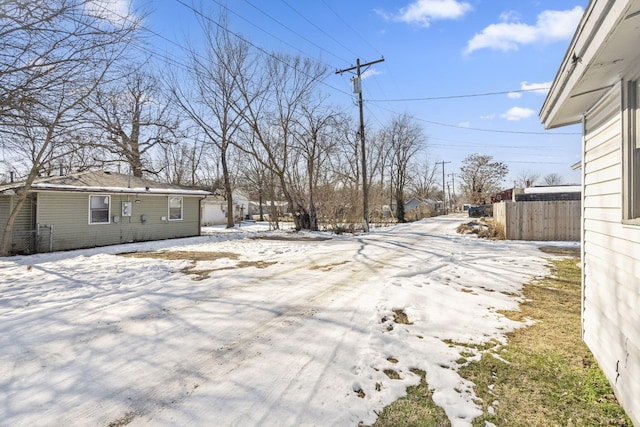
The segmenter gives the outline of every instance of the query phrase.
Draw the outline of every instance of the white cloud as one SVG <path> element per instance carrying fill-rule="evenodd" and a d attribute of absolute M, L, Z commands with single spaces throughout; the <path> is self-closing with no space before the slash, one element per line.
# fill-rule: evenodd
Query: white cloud
<path fill-rule="evenodd" d="M 483 115 L 479 117 L 483 120 L 490 120 L 494 119 L 496 115 L 494 114 L 489 114 L 487 115 Z"/>
<path fill-rule="evenodd" d="M 518 12 L 514 11 L 506 11 L 501 13 L 499 19 L 503 22 L 509 22 L 513 21 L 516 22 L 520 20 L 521 16 Z"/>
<path fill-rule="evenodd" d="M 382 72 L 373 68 L 367 70 L 361 74 L 361 79 L 366 79 L 366 78 L 382 74 Z"/>
<path fill-rule="evenodd" d="M 535 26 L 519 22 L 519 18 L 514 12 L 502 13 L 501 18 L 504 22 L 489 25 L 481 33 L 477 33 L 467 44 L 466 53 L 485 48 L 505 51 L 516 50 L 522 45 L 537 43 L 548 43 L 571 38 L 583 14 L 583 7 L 577 6 L 570 10 L 562 11 L 547 10 L 539 14 Z"/>
<path fill-rule="evenodd" d="M 500 116 L 503 118 L 510 121 L 517 121 L 528 118 L 535 114 L 534 110 L 529 108 L 513 107 Z"/>
<path fill-rule="evenodd" d="M 131 0 L 88 0 L 84 6 L 86 12 L 94 17 L 106 20 L 112 23 L 119 24 L 131 18 L 132 13 Z"/>
<path fill-rule="evenodd" d="M 471 10 L 472 6 L 467 2 L 456 0 L 415 0 L 407 6 L 402 8 L 396 13 L 390 13 L 380 10 L 375 11 L 386 19 L 396 21 L 417 25 L 424 27 L 429 27 L 430 23 L 435 20 L 456 19 L 461 17 Z"/>
<path fill-rule="evenodd" d="M 533 83 L 529 83 L 525 81 L 521 83 L 521 89 L 524 90 L 531 91 L 534 93 L 546 96 L 552 83 L 553 82 Z"/>
<path fill-rule="evenodd" d="M 462 123 L 458 123 L 458 127 L 465 128 L 469 128 L 471 125 L 471 123 L 469 122 L 460 122 Z"/>
<path fill-rule="evenodd" d="M 525 81 L 522 82 L 520 87 L 521 91 L 510 92 L 506 95 L 511 99 L 520 99 L 523 95 L 523 91 L 530 93 L 538 94 L 546 96 L 552 83 L 553 82 L 533 83 L 529 83 Z"/>

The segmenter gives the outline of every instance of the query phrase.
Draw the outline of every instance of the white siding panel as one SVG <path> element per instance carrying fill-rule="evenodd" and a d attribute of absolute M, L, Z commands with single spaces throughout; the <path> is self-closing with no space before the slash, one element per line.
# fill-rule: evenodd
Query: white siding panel
<path fill-rule="evenodd" d="M 603 156 L 594 158 L 593 160 L 585 164 L 584 170 L 587 175 L 593 172 L 604 171 L 608 171 L 610 174 L 612 166 L 616 170 L 622 170 L 620 154 L 619 150 L 611 152 Z"/>
<path fill-rule="evenodd" d="M 640 238 L 640 228 L 622 224 L 622 132 L 620 88 L 618 84 L 599 104 L 586 114 L 585 127 L 583 178 L 584 185 L 583 202 L 583 328 L 584 338 L 613 387 L 619 400 L 634 420 L 640 419 L 640 330 Z"/>
<path fill-rule="evenodd" d="M 604 182 L 612 180 L 617 180 L 619 183 L 622 171 L 621 164 L 617 164 L 607 169 L 603 170 L 592 171 L 584 175 L 584 182 L 585 186 Z M 619 189 L 618 192 L 621 194 Z"/>
<path fill-rule="evenodd" d="M 621 196 L 618 192 L 618 194 L 610 194 L 595 196 L 588 196 L 584 197 L 583 206 L 586 208 L 615 208 L 621 211 L 622 203 Z M 621 218 L 621 216 L 618 217 Z"/>
<path fill-rule="evenodd" d="M 621 217 L 620 208 L 593 207 L 591 208 L 585 208 L 583 211 L 583 219 L 597 219 L 611 222 L 620 221 Z"/>
<path fill-rule="evenodd" d="M 593 184 L 586 187 L 584 191 L 584 196 L 592 196 L 605 195 L 616 194 L 620 195 L 619 190 L 620 181 L 616 179 L 604 181 Z"/>

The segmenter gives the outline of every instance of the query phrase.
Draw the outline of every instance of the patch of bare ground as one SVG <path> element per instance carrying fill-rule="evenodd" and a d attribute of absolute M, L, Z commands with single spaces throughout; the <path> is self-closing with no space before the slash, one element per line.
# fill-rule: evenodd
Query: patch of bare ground
<path fill-rule="evenodd" d="M 241 268 L 253 267 L 262 269 L 277 263 L 275 261 L 271 262 L 261 261 L 239 261 L 236 265 L 217 268 L 207 269 L 195 269 L 196 265 L 195 264 L 191 266 L 183 268 L 181 271 L 185 274 L 194 275 L 193 280 L 197 281 L 205 279 L 209 277 L 211 273 L 219 271 Z"/>
<path fill-rule="evenodd" d="M 341 262 L 323 265 L 315 265 L 310 267 L 311 270 L 320 270 L 325 272 L 330 271 L 335 267 L 349 263 L 349 261 L 345 261 Z"/>
<path fill-rule="evenodd" d="M 154 252 L 134 252 L 117 254 L 120 256 L 136 258 L 150 258 L 154 259 L 177 260 L 204 261 L 213 261 L 224 258 L 235 260 L 239 259 L 239 254 L 230 252 L 211 252 L 189 251 L 156 251 Z"/>
<path fill-rule="evenodd" d="M 394 322 L 398 324 L 403 324 L 410 325 L 413 323 L 411 322 L 410 322 L 408 317 L 404 311 L 405 310 L 399 309 L 395 309 L 393 310 L 394 314 Z"/>
<path fill-rule="evenodd" d="M 189 251 L 159 251 L 157 252 L 145 252 L 123 253 L 118 255 L 122 256 L 136 258 L 144 258 L 174 260 L 187 260 L 193 263 L 191 265 L 180 270 L 183 274 L 194 275 L 193 280 L 199 281 L 208 278 L 212 272 L 232 269 L 253 267 L 258 268 L 264 268 L 277 263 L 274 261 L 270 262 L 261 260 L 253 261 L 238 261 L 235 265 L 215 268 L 203 269 L 196 269 L 198 261 L 214 261 L 225 258 L 236 260 L 240 257 L 238 254 L 230 252 L 211 252 Z"/>
<path fill-rule="evenodd" d="M 264 236 L 256 236 L 251 238 L 254 240 L 263 240 L 286 241 L 299 241 L 303 242 L 316 241 L 325 241 L 331 239 L 328 237 L 303 236 L 287 235 L 268 235 Z"/>
<path fill-rule="evenodd" d="M 132 412 L 127 412 L 121 417 L 113 421 L 108 424 L 108 427 L 123 427 L 131 423 L 133 420 L 137 415 L 136 413 Z"/>

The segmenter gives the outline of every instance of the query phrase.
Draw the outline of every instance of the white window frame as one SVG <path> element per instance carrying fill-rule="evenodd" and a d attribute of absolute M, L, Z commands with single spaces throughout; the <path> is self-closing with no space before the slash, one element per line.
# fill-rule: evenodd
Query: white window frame
<path fill-rule="evenodd" d="M 640 89 L 638 80 L 627 81 L 624 86 L 623 103 L 623 215 L 623 223 L 631 225 L 640 225 Z"/>
<path fill-rule="evenodd" d="M 179 196 L 169 196 L 168 199 L 168 215 L 167 217 L 169 221 L 182 221 L 184 217 L 184 201 L 183 197 Z M 171 203 L 172 199 L 175 200 L 180 200 L 180 217 L 178 218 L 172 218 L 171 213 Z"/>
<path fill-rule="evenodd" d="M 111 224 L 111 195 L 89 195 L 88 202 L 88 224 L 92 225 L 96 225 Z M 98 221 L 94 222 L 92 219 L 92 214 L 93 210 L 92 207 L 91 202 L 93 198 L 102 198 L 108 200 L 107 205 L 108 205 L 107 214 L 107 221 Z"/>

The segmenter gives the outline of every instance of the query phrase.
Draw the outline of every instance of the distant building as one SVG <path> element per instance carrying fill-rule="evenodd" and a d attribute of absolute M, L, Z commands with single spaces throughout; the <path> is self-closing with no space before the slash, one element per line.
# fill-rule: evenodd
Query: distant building
<path fill-rule="evenodd" d="M 519 194 L 515 194 L 515 201 L 554 201 L 581 200 L 581 186 L 575 185 L 562 185 L 558 186 L 539 186 L 526 188 Z"/>

